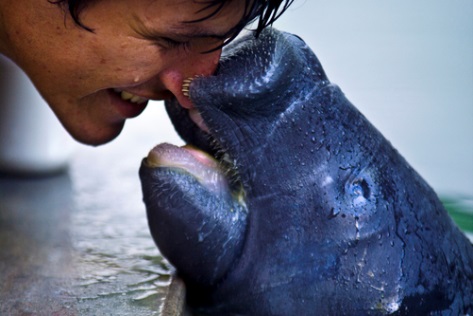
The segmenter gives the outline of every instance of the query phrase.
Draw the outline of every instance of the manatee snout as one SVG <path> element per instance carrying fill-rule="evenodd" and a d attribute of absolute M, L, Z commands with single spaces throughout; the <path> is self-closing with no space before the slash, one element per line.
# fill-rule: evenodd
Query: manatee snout
<path fill-rule="evenodd" d="M 139 172 L 143 190 L 143 198 L 146 205 L 149 225 L 151 233 L 162 254 L 178 267 L 181 274 L 188 280 L 201 284 L 212 284 L 222 277 L 241 250 L 243 235 L 245 231 L 247 213 L 245 205 L 239 201 L 238 192 L 233 192 L 228 182 L 225 167 L 206 153 L 190 146 L 179 147 L 165 143 L 155 147 L 143 161 Z"/>

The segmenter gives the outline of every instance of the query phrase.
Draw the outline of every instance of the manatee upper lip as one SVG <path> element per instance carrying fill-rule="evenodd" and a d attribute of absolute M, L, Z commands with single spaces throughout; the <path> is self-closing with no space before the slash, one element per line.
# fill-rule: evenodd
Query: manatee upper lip
<path fill-rule="evenodd" d="M 194 77 L 190 77 L 183 80 L 181 91 L 184 97 L 189 99 L 190 102 L 185 104 L 180 100 L 178 98 L 178 103 L 184 108 L 188 110 L 189 116 L 192 121 L 203 131 L 207 133 L 210 133 L 209 129 L 206 124 L 199 111 L 193 104 L 190 95 L 190 86 L 195 78 L 200 76 L 196 76 Z"/>
<path fill-rule="evenodd" d="M 188 110 L 190 119 L 203 131 L 208 134 L 210 134 L 210 131 L 205 122 L 198 109 L 194 108 Z"/>

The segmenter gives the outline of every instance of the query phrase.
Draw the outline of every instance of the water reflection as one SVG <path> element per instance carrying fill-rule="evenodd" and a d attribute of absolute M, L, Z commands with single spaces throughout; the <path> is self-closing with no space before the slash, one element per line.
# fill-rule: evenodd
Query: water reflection
<path fill-rule="evenodd" d="M 56 312 L 62 315 L 75 315 L 74 305 L 75 300 L 71 290 L 72 277 L 74 273 L 74 259 L 75 255 L 71 246 L 70 226 L 71 218 L 71 184 L 70 179 L 66 174 L 54 177 L 39 179 L 17 179 L 4 176 L 0 176 L 0 309 L 0 315 L 51 315 Z"/>
<path fill-rule="evenodd" d="M 126 152 L 126 148 L 120 146 L 103 148 L 98 154 L 96 149 L 81 151 L 72 169 L 74 205 L 75 211 L 72 217 L 71 234 L 75 251 L 80 255 L 77 259 L 79 274 L 74 290 L 78 299 L 77 308 L 83 315 L 94 311 L 94 315 L 108 315 L 112 309 L 114 315 L 151 315 L 158 314 L 160 303 L 166 293 L 170 278 L 170 267 L 162 258 L 153 242 L 148 229 L 144 206 L 141 201 L 141 191 L 137 173 L 140 158 Z M 110 163 L 117 157 L 121 158 Z"/>
<path fill-rule="evenodd" d="M 26 178 L 0 177 L 0 315 L 158 315 L 162 299 L 167 291 L 171 268 L 162 258 L 153 242 L 148 229 L 137 172 L 141 156 L 146 150 L 137 150 L 135 154 L 127 153 L 127 146 L 110 146 L 104 149 L 84 148 L 78 151 L 68 173 L 47 177 L 30 179 Z M 121 157 L 117 162 L 110 163 L 115 157 Z"/>

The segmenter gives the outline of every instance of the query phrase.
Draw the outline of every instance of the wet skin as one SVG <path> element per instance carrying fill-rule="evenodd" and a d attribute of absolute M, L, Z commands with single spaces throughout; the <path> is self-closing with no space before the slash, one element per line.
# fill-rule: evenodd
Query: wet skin
<path fill-rule="evenodd" d="M 195 79 L 190 86 L 190 97 L 203 118 L 208 134 L 198 128 L 176 101 L 167 103 L 167 109 L 176 128 L 185 141 L 216 156 L 221 162 L 215 161 L 193 148 L 179 148 L 166 144 L 157 146 L 143 162 L 140 173 L 151 232 L 162 253 L 175 267 L 186 283 L 189 303 L 196 311 L 210 315 L 313 315 L 316 310 L 319 315 L 456 315 L 473 313 L 473 246 L 452 221 L 434 192 L 391 145 L 345 97 L 339 88 L 328 80 L 317 58 L 301 39 L 293 35 L 268 30 L 257 40 L 245 39 L 226 49 L 216 76 Z M 233 165 L 231 173 L 226 170 L 228 164 Z"/>

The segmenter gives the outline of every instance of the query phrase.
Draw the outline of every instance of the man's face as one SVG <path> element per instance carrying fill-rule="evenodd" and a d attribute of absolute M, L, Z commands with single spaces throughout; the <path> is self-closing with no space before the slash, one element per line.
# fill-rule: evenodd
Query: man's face
<path fill-rule="evenodd" d="M 197 75 L 209 75 L 215 71 L 221 50 L 210 53 L 202 53 L 220 45 L 230 29 L 235 26 L 243 13 L 242 1 L 230 1 L 218 15 L 197 23 L 185 23 L 207 16 L 216 8 L 201 11 L 205 5 L 192 0 L 101 0 L 87 7 L 80 16 L 84 25 L 93 29 L 93 34 L 75 25 L 70 16 L 65 17 L 61 9 L 45 0 L 17 0 L 30 5 L 24 5 L 23 14 L 19 14 L 8 35 L 14 49 L 6 53 L 25 70 L 65 127 L 78 140 L 85 143 L 98 145 L 111 140 L 119 134 L 126 119 L 139 115 L 144 109 L 148 99 L 161 100 L 175 96 L 184 107 L 192 108 L 192 104 L 181 92 L 183 79 Z"/>

